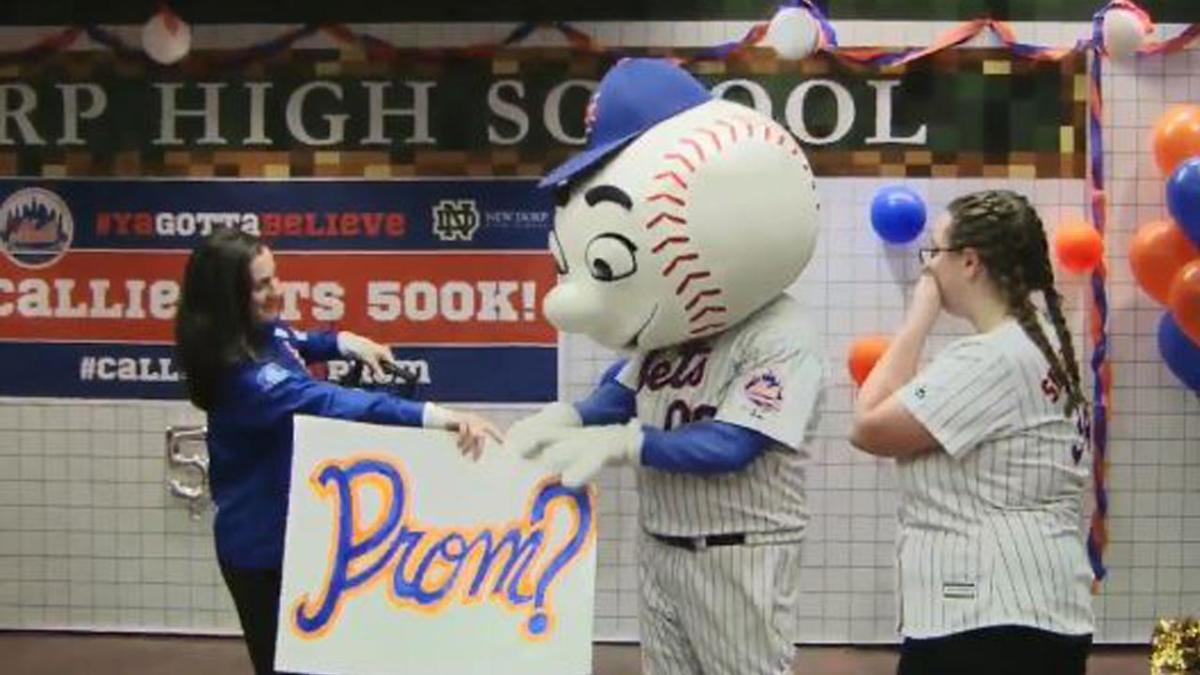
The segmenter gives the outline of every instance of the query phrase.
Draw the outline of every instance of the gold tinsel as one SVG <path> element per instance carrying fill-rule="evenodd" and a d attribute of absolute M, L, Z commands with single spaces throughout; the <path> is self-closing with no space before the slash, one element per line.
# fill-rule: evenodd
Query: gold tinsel
<path fill-rule="evenodd" d="M 1191 617 L 1180 619 L 1160 619 L 1155 626 L 1152 638 L 1151 666 L 1153 675 L 1162 675 L 1200 672 L 1200 621 Z"/>

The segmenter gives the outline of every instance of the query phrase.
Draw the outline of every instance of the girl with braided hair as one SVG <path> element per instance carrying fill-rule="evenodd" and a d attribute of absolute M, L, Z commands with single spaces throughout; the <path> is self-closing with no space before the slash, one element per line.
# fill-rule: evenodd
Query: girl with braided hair
<path fill-rule="evenodd" d="M 932 246 L 919 250 L 924 268 L 903 326 L 863 385 L 855 407 L 851 443 L 872 455 L 896 458 L 900 491 L 898 559 L 899 581 L 900 675 L 1084 674 L 1093 628 L 1089 569 L 1084 546 L 1083 499 L 1090 464 L 1086 412 L 1075 351 L 1056 290 L 1042 221 L 1025 198 L 1010 191 L 984 191 L 957 198 L 933 229 Z M 972 323 L 976 332 L 951 344 L 920 372 L 917 359 L 941 309 Z M 1032 302 L 1040 293 L 1045 305 L 1044 315 Z"/>

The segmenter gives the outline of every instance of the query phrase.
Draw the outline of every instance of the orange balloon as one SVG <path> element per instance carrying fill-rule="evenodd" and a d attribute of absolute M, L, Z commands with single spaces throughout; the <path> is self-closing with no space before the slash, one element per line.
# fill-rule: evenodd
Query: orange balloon
<path fill-rule="evenodd" d="M 1139 226 L 1130 243 L 1129 260 L 1133 275 L 1140 287 L 1163 306 L 1169 304 L 1168 295 L 1172 282 L 1181 268 L 1190 261 L 1200 256 L 1200 252 L 1181 229 L 1170 221 L 1154 221 Z"/>
<path fill-rule="evenodd" d="M 1156 123 L 1153 132 L 1153 148 L 1156 162 L 1164 176 L 1169 176 L 1182 161 L 1191 157 L 1200 156 L 1200 105 L 1184 104 L 1170 107 Z"/>
<path fill-rule="evenodd" d="M 1169 293 L 1169 305 L 1171 313 L 1180 329 L 1189 337 L 1194 344 L 1200 345 L 1200 258 L 1185 265 L 1176 275 L 1171 285 Z"/>
<path fill-rule="evenodd" d="M 879 360 L 887 350 L 889 343 L 889 339 L 882 336 L 870 336 L 857 339 L 852 343 L 848 358 L 848 365 L 851 377 L 857 386 L 861 386 Z"/>
<path fill-rule="evenodd" d="M 1056 231 L 1054 237 L 1054 247 L 1058 259 L 1063 266 L 1073 272 L 1088 272 L 1095 268 L 1104 257 L 1104 243 L 1100 235 L 1092 225 L 1086 222 L 1072 222 L 1060 226 Z"/>

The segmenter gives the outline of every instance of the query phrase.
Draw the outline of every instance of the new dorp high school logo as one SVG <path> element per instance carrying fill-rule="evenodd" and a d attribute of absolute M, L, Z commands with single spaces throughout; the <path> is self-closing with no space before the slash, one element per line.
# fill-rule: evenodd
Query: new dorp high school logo
<path fill-rule="evenodd" d="M 471 241 L 481 222 L 480 214 L 475 199 L 442 199 L 433 208 L 433 232 L 441 241 Z"/>
<path fill-rule="evenodd" d="M 69 250 L 74 234 L 74 225 L 72 215 L 65 202 L 55 193 L 42 188 L 23 188 L 12 193 L 0 205 L 0 249 L 8 259 L 17 265 L 26 268 L 42 268 L 52 265 Z"/>

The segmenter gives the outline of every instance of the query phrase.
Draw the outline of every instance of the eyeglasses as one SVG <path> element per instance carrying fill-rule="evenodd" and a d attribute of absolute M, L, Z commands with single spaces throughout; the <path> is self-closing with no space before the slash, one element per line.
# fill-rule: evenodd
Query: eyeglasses
<path fill-rule="evenodd" d="M 923 247 L 918 249 L 918 259 L 922 265 L 928 265 L 939 253 L 948 252 L 955 252 L 963 250 L 964 247 Z"/>

